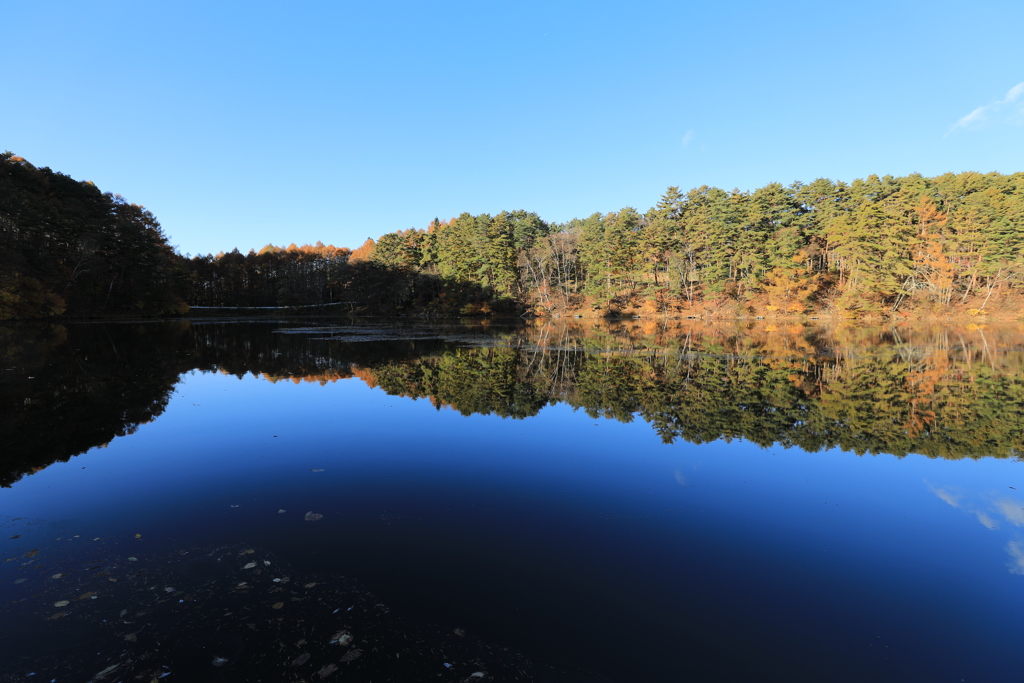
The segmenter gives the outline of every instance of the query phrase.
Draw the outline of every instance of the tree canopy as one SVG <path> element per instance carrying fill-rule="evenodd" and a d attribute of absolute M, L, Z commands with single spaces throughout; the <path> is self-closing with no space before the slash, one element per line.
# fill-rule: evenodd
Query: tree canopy
<path fill-rule="evenodd" d="M 153 314 L 181 313 L 187 310 L 183 300 L 178 256 L 168 244 L 159 223 L 149 211 L 114 194 L 101 192 L 92 182 L 76 180 L 46 168 L 38 168 L 7 151 L 0 155 L 0 318 L 43 318 L 64 313 L 72 315 Z"/>
<path fill-rule="evenodd" d="M 789 184 L 771 183 L 751 191 L 671 187 L 646 211 L 630 207 L 555 224 L 523 209 L 431 220 L 425 229 L 407 228 L 368 239 L 354 251 L 325 244 L 266 248 L 185 258 L 173 252 L 151 212 L 92 185 L 31 164 L 7 151 L 0 160 L 0 318 L 184 312 L 183 302 L 199 307 L 282 307 L 346 303 L 350 312 L 459 315 L 502 313 L 691 316 L 768 316 L 809 314 L 843 316 L 1020 314 L 1024 304 L 1024 173 L 870 176 L 849 183 L 824 179 Z"/>

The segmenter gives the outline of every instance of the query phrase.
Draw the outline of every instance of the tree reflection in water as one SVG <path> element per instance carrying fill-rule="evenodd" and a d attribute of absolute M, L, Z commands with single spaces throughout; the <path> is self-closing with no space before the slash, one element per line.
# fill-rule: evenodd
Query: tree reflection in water
<path fill-rule="evenodd" d="M 922 454 L 940 458 L 1018 457 L 1024 448 L 1024 346 L 1017 328 L 931 327 L 850 328 L 804 325 L 631 322 L 546 321 L 517 326 L 479 324 L 407 325 L 245 323 L 236 322 L 45 325 L 0 326 L 0 437 L 5 445 L 0 465 L 0 482 L 7 487 L 22 476 L 130 433 L 161 414 L 181 374 L 195 370 L 259 376 L 269 381 L 331 382 L 352 377 L 397 396 L 428 399 L 439 408 L 518 419 L 534 416 L 546 405 L 563 402 L 596 418 L 647 421 L 666 444 L 680 439 L 695 443 L 742 438 L 763 446 L 794 446 L 813 452 L 836 447 L 856 453 Z"/>

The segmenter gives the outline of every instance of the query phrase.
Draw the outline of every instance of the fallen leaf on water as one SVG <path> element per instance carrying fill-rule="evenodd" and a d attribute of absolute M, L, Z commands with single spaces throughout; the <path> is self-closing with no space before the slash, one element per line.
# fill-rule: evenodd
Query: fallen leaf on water
<path fill-rule="evenodd" d="M 315 582 L 311 582 L 304 585 L 304 588 L 308 588 L 307 589 L 315 587 L 318 584 Z"/>
<path fill-rule="evenodd" d="M 94 678 L 103 678 L 106 674 L 110 673 L 120 666 L 120 663 L 116 663 L 108 667 L 96 674 L 95 674 Z"/>
<path fill-rule="evenodd" d="M 286 512 L 286 510 L 284 509 L 279 509 L 278 512 L 278 514 L 282 514 Z"/>
<path fill-rule="evenodd" d="M 345 646 L 349 645 L 353 640 L 353 636 L 346 630 L 340 630 L 331 637 L 330 642 L 332 644 L 337 643 L 338 645 Z"/>
<path fill-rule="evenodd" d="M 137 635 L 133 633 L 132 633 L 125 635 L 124 639 L 129 642 L 137 642 Z"/>
<path fill-rule="evenodd" d="M 278 602 L 273 605 L 272 606 L 273 609 L 282 609 L 285 603 L 283 602 Z"/>
<path fill-rule="evenodd" d="M 66 575 L 63 573 L 58 573 L 51 576 L 52 579 L 60 579 L 64 577 Z"/>
<path fill-rule="evenodd" d="M 243 569 L 251 569 L 256 567 L 256 563 L 255 562 L 251 562 L 244 565 Z"/>
<path fill-rule="evenodd" d="M 22 555 L 25 558 L 30 558 L 34 557 L 39 553 L 38 549 L 34 549 Z"/>
<path fill-rule="evenodd" d="M 325 678 L 332 674 L 337 670 L 337 666 L 332 663 L 321 668 L 317 673 L 321 678 Z"/>
<path fill-rule="evenodd" d="M 246 555 L 250 555 L 255 553 L 254 549 L 247 549 L 241 552 L 241 554 Z"/>
<path fill-rule="evenodd" d="M 136 533 L 135 536 L 136 539 L 141 539 L 142 535 L 140 533 Z"/>
<path fill-rule="evenodd" d="M 80 596 L 79 596 L 78 600 L 90 599 L 96 596 L 96 592 L 92 591 L 84 593 Z"/>
<path fill-rule="evenodd" d="M 322 514 L 310 511 L 304 516 L 305 521 L 315 521 L 319 520 L 323 518 Z"/>
<path fill-rule="evenodd" d="M 67 600 L 60 600 L 62 601 L 55 602 L 53 606 L 56 607 L 64 607 L 70 604 L 71 603 Z"/>
<path fill-rule="evenodd" d="M 68 612 L 66 611 L 62 611 L 52 615 L 47 619 L 52 620 L 54 620 L 62 618 L 68 614 Z"/>
<path fill-rule="evenodd" d="M 291 663 L 292 666 L 300 666 L 308 662 L 311 657 L 311 653 L 305 653 L 294 659 Z"/>
<path fill-rule="evenodd" d="M 349 662 L 354 660 L 361 656 L 362 652 L 357 649 L 353 649 L 343 655 L 340 660 L 342 662 Z"/>

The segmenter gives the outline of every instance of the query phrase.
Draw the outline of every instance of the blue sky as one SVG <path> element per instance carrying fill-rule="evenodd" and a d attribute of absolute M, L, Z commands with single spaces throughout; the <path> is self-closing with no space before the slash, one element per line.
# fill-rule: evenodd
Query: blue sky
<path fill-rule="evenodd" d="M 630 206 L 645 210 L 671 185 L 753 189 L 768 183 L 831 177 L 848 181 L 871 174 L 1024 171 L 1024 4 L 1020 0 L 813 2 L 432 2 L 0 2 L 4 41 L 1 72 L 0 147 L 148 207 L 183 254 L 319 241 L 355 248 L 367 238 L 457 215 L 523 208 L 554 222 Z"/>

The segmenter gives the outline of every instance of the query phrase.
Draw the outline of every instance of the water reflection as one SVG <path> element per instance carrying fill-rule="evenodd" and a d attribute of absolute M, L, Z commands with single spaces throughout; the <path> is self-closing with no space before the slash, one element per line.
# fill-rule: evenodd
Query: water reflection
<path fill-rule="evenodd" d="M 477 325 L 329 326 L 241 323 L 38 326 L 0 327 L 3 373 L 0 382 L 0 436 L 7 445 L 0 466 L 0 484 L 7 486 L 23 475 L 109 442 L 160 415 L 180 375 L 194 369 L 280 381 L 325 383 L 354 378 L 396 396 L 427 399 L 439 409 L 512 418 L 532 417 L 548 404 L 565 403 L 595 418 L 647 421 L 665 443 L 744 439 L 763 446 L 778 444 L 813 452 L 836 447 L 856 453 L 922 454 L 940 458 L 1018 457 L 1024 447 L 1024 352 L 1017 329 L 947 328 L 856 329 L 792 325 L 675 325 L 632 321 L 625 323 L 546 322 L 518 327 Z"/>
<path fill-rule="evenodd" d="M 275 621 L 292 600 L 326 635 L 355 624 L 334 624 L 344 577 L 354 577 L 391 609 L 431 623 L 445 649 L 478 633 L 483 647 L 508 646 L 534 662 L 556 660 L 618 680 L 1013 680 L 1023 549 L 1018 472 L 1021 350 L 1013 329 L 841 329 L 729 325 L 668 327 L 632 321 L 598 324 L 360 326 L 217 323 L 17 328 L 5 338 L 1 397 L 8 482 L 94 445 L 109 444 L 68 464 L 52 466 L 5 489 L 0 584 L 6 604 L 0 642 L 16 654 L 42 633 L 36 647 L 53 660 L 65 659 L 52 643 L 75 643 L 85 679 L 129 656 L 144 681 L 168 661 L 153 654 L 204 618 L 202 633 L 241 631 L 248 653 L 272 653 L 281 678 L 312 675 L 329 662 L 383 681 L 380 643 L 363 640 L 355 664 L 324 639 L 299 673 L 299 621 Z M 222 551 L 241 564 L 188 600 L 175 565 Z M 279 568 L 258 587 L 245 576 L 249 549 Z M 927 452 L 933 458 L 860 458 L 827 449 L 835 444 L 854 452 Z M 149 639 L 128 650 L 124 638 L 145 622 Z M 457 665 L 461 678 L 484 668 L 471 663 L 480 650 Z M 315 583 L 337 597 L 287 592 Z M 144 618 L 116 621 L 133 600 Z M 449 671 L 424 653 L 423 671 Z M 212 651 L 197 662 L 218 677 Z M 60 601 L 75 610 L 53 621 Z"/>
<path fill-rule="evenodd" d="M 0 326 L 0 441 L 5 445 L 0 456 L 0 485 L 9 486 L 18 478 L 126 435 L 161 415 L 181 372 L 189 366 L 189 323 L 174 323 L 155 325 Z"/>
<path fill-rule="evenodd" d="M 999 531 L 1004 524 L 1009 524 L 1008 539 L 1005 549 L 1011 558 L 1007 565 L 1011 574 L 1024 574 L 1024 538 L 1012 528 L 1024 526 L 1024 498 L 990 492 L 986 494 L 970 492 L 959 486 L 936 486 L 929 484 L 929 488 L 938 498 L 952 507 L 974 517 L 986 529 L 993 532 Z"/>
<path fill-rule="evenodd" d="M 1016 540 L 1008 543 L 1006 549 L 1011 559 L 1008 565 L 1010 572 L 1014 574 L 1024 574 L 1024 541 L 1020 540 Z"/>

